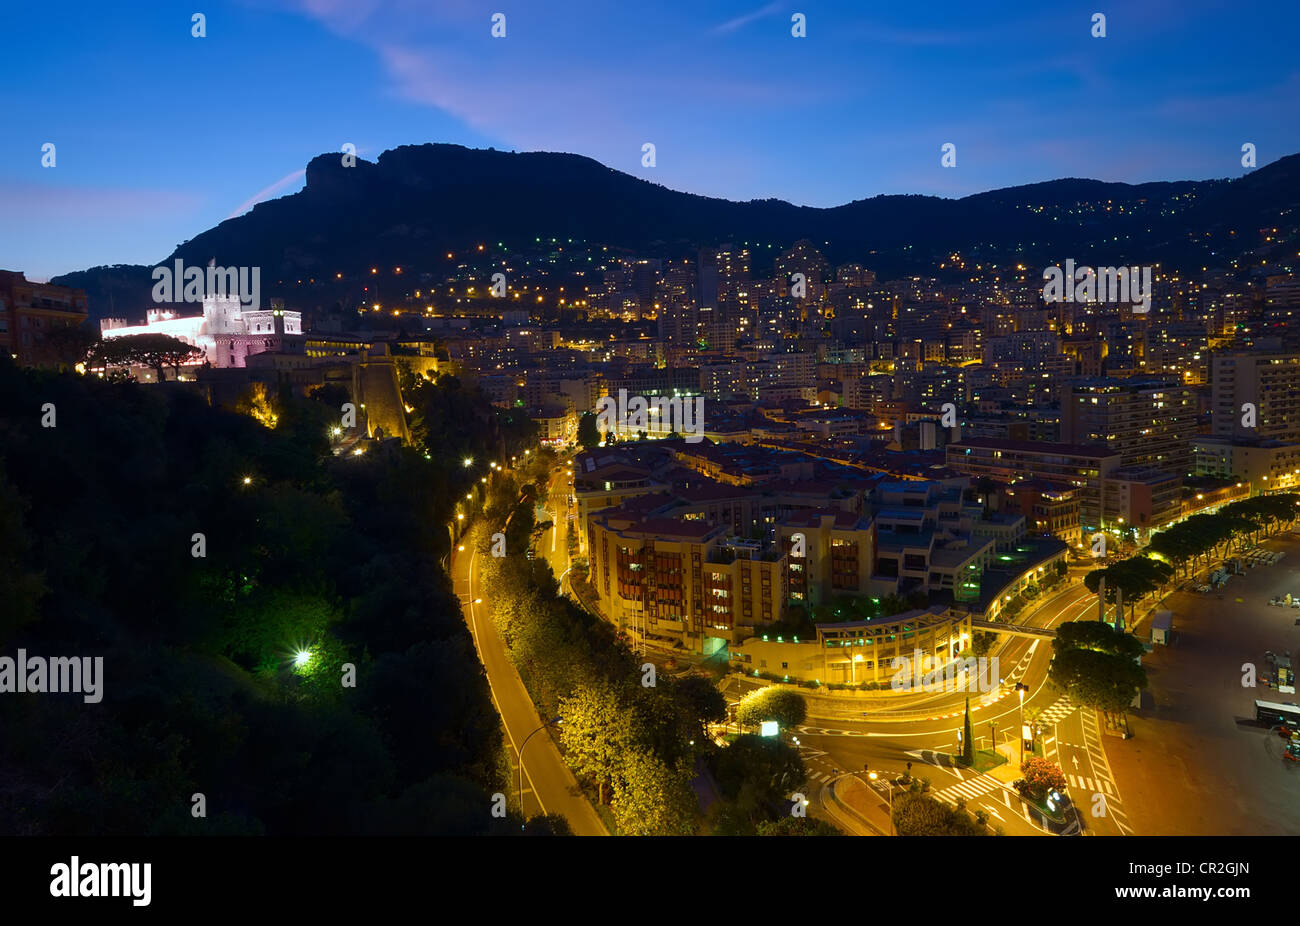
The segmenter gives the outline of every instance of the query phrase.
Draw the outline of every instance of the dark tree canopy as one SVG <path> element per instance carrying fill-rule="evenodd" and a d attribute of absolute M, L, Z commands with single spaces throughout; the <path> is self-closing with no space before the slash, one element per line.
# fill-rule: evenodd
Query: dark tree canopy
<path fill-rule="evenodd" d="M 189 392 L 74 375 L 19 370 L 5 357 L 0 364 L 0 635 L 3 649 L 103 657 L 105 697 L 92 711 L 77 698 L 1 696 L 0 831 L 13 834 L 84 835 L 213 834 L 403 834 L 521 832 L 522 820 L 490 815 L 490 794 L 506 789 L 506 765 L 499 723 L 450 580 L 438 564 L 449 542 L 439 524 L 472 477 L 463 471 L 446 474 L 417 450 L 342 458 L 330 456 L 324 434 L 338 409 L 309 399 L 275 396 L 280 418 L 274 430 L 244 415 L 214 409 Z M 483 398 L 466 395 L 462 413 L 443 422 L 448 440 L 466 446 L 482 439 L 468 432 L 493 410 Z M 39 410 L 46 401 L 57 407 L 58 427 L 41 429 Z M 189 813 L 195 791 L 208 796 L 207 818 Z M 345 662 L 355 667 L 356 687 L 343 686 Z M 501 453 L 499 444 L 479 443 L 481 453 Z"/>

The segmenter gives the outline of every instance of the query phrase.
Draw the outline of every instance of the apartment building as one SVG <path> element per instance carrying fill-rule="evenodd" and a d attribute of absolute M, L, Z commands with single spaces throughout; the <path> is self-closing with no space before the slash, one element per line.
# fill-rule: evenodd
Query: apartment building
<path fill-rule="evenodd" d="M 1004 483 L 1013 484 L 1031 480 L 1045 480 L 1070 486 L 1078 492 L 1081 529 L 1089 530 L 1101 527 L 1103 518 L 1102 499 L 1103 480 L 1121 467 L 1121 455 L 1117 449 L 1097 445 L 1085 446 L 1060 443 L 1010 441 L 991 439 L 972 439 L 949 444 L 946 448 L 945 463 L 954 471 L 978 477 L 985 476 Z"/>
<path fill-rule="evenodd" d="M 634 505 L 597 512 L 586 522 L 591 583 L 596 589 L 602 613 L 619 627 L 660 642 L 680 644 L 691 651 L 709 655 L 752 634 L 755 625 L 781 620 L 787 599 L 785 553 L 767 543 L 736 539 L 726 525 L 711 525 L 707 521 L 644 514 Z"/>
<path fill-rule="evenodd" d="M 0 351 L 9 354 L 21 367 L 57 366 L 58 360 L 42 344 L 43 336 L 57 328 L 81 325 L 88 318 L 87 299 L 85 290 L 27 281 L 23 272 L 0 270 Z"/>
<path fill-rule="evenodd" d="M 1064 443 L 1103 445 L 1119 454 L 1121 467 L 1150 467 L 1181 476 L 1192 472 L 1191 441 L 1196 432 L 1197 399 L 1195 391 L 1173 378 L 1144 378 L 1122 379 L 1104 377 L 1070 381 L 1063 386 L 1061 400 L 1061 438 Z"/>
<path fill-rule="evenodd" d="M 810 509 L 790 514 L 777 526 L 780 547 L 786 552 L 786 579 L 791 602 L 809 607 L 828 602 L 839 595 L 862 596 L 871 594 L 870 578 L 874 564 L 875 544 L 874 530 L 870 518 L 851 511 L 836 509 Z"/>
<path fill-rule="evenodd" d="M 1212 433 L 1215 437 L 1250 440 L 1300 441 L 1300 353 L 1256 352 L 1225 352 L 1214 354 L 1211 364 Z"/>

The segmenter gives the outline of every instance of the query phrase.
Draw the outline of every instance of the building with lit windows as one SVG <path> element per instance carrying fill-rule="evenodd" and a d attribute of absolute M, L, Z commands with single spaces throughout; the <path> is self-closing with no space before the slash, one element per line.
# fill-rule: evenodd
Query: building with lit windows
<path fill-rule="evenodd" d="M 970 647 L 972 614 L 968 611 L 937 605 L 932 607 L 864 621 L 818 624 L 814 641 L 760 634 L 731 649 L 729 660 L 732 669 L 754 676 L 774 676 L 779 680 L 816 681 L 822 684 L 868 685 L 888 690 L 896 672 L 895 659 L 915 660 L 918 650 L 926 669 L 948 665 Z"/>
<path fill-rule="evenodd" d="M 1242 352 L 1214 353 L 1211 364 L 1212 411 L 1212 432 L 1215 437 L 1248 440 L 1300 441 L 1300 353 Z M 1247 404 L 1254 407 L 1253 414 L 1246 408 Z"/>
<path fill-rule="evenodd" d="M 781 546 L 786 554 L 787 585 L 790 601 L 812 607 L 842 595 L 864 596 L 872 593 L 870 578 L 874 562 L 875 546 L 874 530 L 870 518 L 845 510 L 810 509 L 789 514 L 777 527 Z"/>
<path fill-rule="evenodd" d="M 148 309 L 144 325 L 131 325 L 121 318 L 101 319 L 101 336 L 106 339 L 147 334 L 164 334 L 178 339 L 203 351 L 203 359 L 215 368 L 240 368 L 245 366 L 247 357 L 257 353 L 282 350 L 288 337 L 298 342 L 302 333 L 300 312 L 284 310 L 278 300 L 272 300 L 272 308 L 263 310 L 244 309 L 238 297 L 209 295 L 202 299 L 202 313 L 198 315 L 182 315 L 171 309 L 156 308 Z"/>
<path fill-rule="evenodd" d="M 1028 480 L 1006 486 L 1001 493 L 1006 501 L 1005 510 L 1024 515 L 1026 519 L 1026 528 L 1029 533 L 1054 537 L 1076 547 L 1081 544 L 1080 507 L 1079 490 L 1070 485 L 1043 480 Z"/>
<path fill-rule="evenodd" d="M 1200 434 L 1193 442 L 1196 474 L 1233 478 L 1248 484 L 1254 493 L 1259 493 L 1300 488 L 1300 443 L 1275 440 L 1237 440 Z"/>
<path fill-rule="evenodd" d="M 784 553 L 770 545 L 736 538 L 726 525 L 713 525 L 703 520 L 646 515 L 634 505 L 595 512 L 586 522 L 590 584 L 595 588 L 603 616 L 636 637 L 683 646 L 690 651 L 710 655 L 752 634 L 755 625 L 780 620 L 786 600 Z"/>
<path fill-rule="evenodd" d="M 88 318 L 87 299 L 85 290 L 27 281 L 23 272 L 0 270 L 0 351 L 8 354 L 21 366 L 54 366 L 56 361 L 43 350 L 42 338 L 54 329 L 80 326 Z"/>
<path fill-rule="evenodd" d="M 1119 450 L 1096 445 L 1082 446 L 1059 443 L 1015 441 L 992 439 L 969 439 L 950 444 L 945 449 L 945 464 L 954 471 L 979 477 L 984 476 L 1009 484 L 1038 479 L 1067 484 L 1077 490 L 1080 507 L 1080 524 L 1085 531 L 1102 526 L 1102 481 L 1121 466 Z"/>
<path fill-rule="evenodd" d="M 1070 381 L 1064 385 L 1061 398 L 1061 440 L 1066 443 L 1102 445 L 1119 454 L 1121 467 L 1150 467 L 1181 476 L 1191 472 L 1191 440 L 1196 433 L 1198 405 L 1195 390 L 1172 378 L 1144 378 L 1122 379 L 1105 377 Z"/>

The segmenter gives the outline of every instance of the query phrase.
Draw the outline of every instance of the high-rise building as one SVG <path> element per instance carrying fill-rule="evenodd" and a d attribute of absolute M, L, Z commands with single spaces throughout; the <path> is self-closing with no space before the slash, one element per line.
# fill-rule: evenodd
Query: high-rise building
<path fill-rule="evenodd" d="M 947 444 L 945 464 L 956 472 L 1012 483 L 1034 480 L 1045 480 L 1070 486 L 1076 490 L 1080 505 L 1080 522 L 1086 531 L 1103 525 L 1103 483 L 1121 466 L 1118 450 L 1095 445 L 1081 446 L 1060 443 L 974 438 Z"/>
<path fill-rule="evenodd" d="M 1212 433 L 1217 437 L 1290 441 L 1300 441 L 1300 353 L 1248 352 L 1240 351 L 1214 354 L 1211 364 L 1212 407 Z"/>
<path fill-rule="evenodd" d="M 1173 378 L 1137 378 L 1123 379 L 1103 377 L 1070 381 L 1063 385 L 1061 403 L 1061 441 L 1072 444 L 1100 444 L 1119 454 L 1123 467 L 1142 466 L 1181 476 L 1192 472 L 1191 441 L 1196 432 L 1197 401 L 1194 390 Z"/>
<path fill-rule="evenodd" d="M 712 248 L 701 248 L 698 255 L 698 302 L 701 307 L 716 308 L 718 304 L 719 290 L 718 251 Z"/>

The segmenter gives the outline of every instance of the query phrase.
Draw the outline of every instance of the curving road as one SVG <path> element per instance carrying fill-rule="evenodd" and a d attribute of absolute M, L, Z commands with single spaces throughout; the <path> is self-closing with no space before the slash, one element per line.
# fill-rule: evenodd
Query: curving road
<path fill-rule="evenodd" d="M 963 728 L 965 694 L 938 695 L 925 706 L 926 716 L 918 719 L 911 710 L 891 721 L 879 714 L 863 720 L 812 720 L 794 731 L 810 773 L 810 784 L 817 786 L 845 772 L 861 771 L 865 765 L 878 772 L 901 773 L 912 763 L 912 773 L 930 778 L 932 791 L 950 802 L 962 797 L 972 811 L 981 807 L 1010 835 L 1043 835 L 1019 795 L 991 777 L 946 765 L 942 755 L 959 752 L 957 733 Z M 1028 685 L 1024 706 L 1043 710 L 1045 756 L 1060 765 L 1070 782 L 1068 791 L 1078 807 L 1088 809 L 1096 804 L 1095 793 L 1105 794 L 1105 815 L 1084 819 L 1087 833 L 1115 835 L 1131 833 L 1092 713 L 1078 710 L 1046 684 L 1052 649 L 1049 641 L 1010 636 L 997 650 L 1005 692 L 1017 682 Z M 994 736 L 1000 743 L 1015 735 L 1020 723 L 1020 702 L 1011 691 L 985 704 L 986 696 L 974 695 L 971 700 L 972 729 L 979 746 L 986 749 Z M 1096 595 L 1074 584 L 1045 599 L 1023 622 L 1029 626 L 1051 628 L 1068 621 L 1096 618 Z"/>
<path fill-rule="evenodd" d="M 501 718 L 516 763 L 512 769 L 512 789 L 519 789 L 518 749 L 526 738 L 544 722 L 534 705 L 507 653 L 504 642 L 490 616 L 490 594 L 484 591 L 477 565 L 477 552 L 467 551 L 460 555 L 453 554 L 452 575 L 465 617 L 486 672 L 494 701 Z M 575 835 L 609 835 L 598 814 L 580 790 L 577 782 L 548 733 L 542 732 L 528 740 L 523 759 L 523 807 L 526 817 L 541 812 L 564 815 Z"/>

